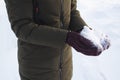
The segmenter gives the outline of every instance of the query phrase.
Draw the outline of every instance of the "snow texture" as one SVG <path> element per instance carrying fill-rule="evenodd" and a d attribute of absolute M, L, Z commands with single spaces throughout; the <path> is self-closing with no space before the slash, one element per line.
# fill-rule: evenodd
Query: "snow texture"
<path fill-rule="evenodd" d="M 93 43 L 93 46 L 97 47 L 99 51 L 100 49 L 101 53 L 103 51 L 107 49 L 108 49 L 108 48 L 110 45 L 110 40 L 107 35 L 104 34 L 97 31 L 96 30 L 86 26 L 85 25 L 83 29 L 80 33 L 80 35 L 89 40 Z"/>

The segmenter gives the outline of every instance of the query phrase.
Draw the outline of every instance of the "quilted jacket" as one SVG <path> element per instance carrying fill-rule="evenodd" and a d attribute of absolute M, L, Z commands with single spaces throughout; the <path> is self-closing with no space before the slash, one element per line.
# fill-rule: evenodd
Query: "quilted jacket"
<path fill-rule="evenodd" d="M 81 18 L 78 10 L 76 10 L 76 6 L 77 2 L 76 0 L 5 0 L 7 10 L 9 19 L 11 26 L 12 29 L 18 39 L 18 53 L 19 71 L 21 79 L 22 80 L 71 80 L 72 74 L 72 54 L 71 47 L 67 44 L 65 42 L 68 30 L 69 31 L 74 31 L 82 29 L 86 24 L 82 18 Z"/>

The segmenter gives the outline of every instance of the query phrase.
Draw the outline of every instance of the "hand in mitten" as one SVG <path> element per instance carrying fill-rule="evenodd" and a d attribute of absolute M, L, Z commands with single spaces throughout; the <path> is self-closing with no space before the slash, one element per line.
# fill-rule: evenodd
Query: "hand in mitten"
<path fill-rule="evenodd" d="M 86 55 L 96 56 L 100 54 L 102 50 L 102 48 L 100 47 L 95 46 L 93 43 L 94 42 L 92 42 L 88 39 L 83 37 L 83 36 L 76 32 L 68 32 L 66 40 L 66 44 L 67 43 L 71 46 L 76 50 L 79 52 L 80 52 Z"/>
<path fill-rule="evenodd" d="M 97 47 L 102 48 L 102 52 L 103 51 L 109 48 L 110 46 L 110 40 L 107 35 L 101 33 L 89 28 L 89 27 L 84 26 L 84 28 L 80 33 L 80 35 L 89 40 Z"/>

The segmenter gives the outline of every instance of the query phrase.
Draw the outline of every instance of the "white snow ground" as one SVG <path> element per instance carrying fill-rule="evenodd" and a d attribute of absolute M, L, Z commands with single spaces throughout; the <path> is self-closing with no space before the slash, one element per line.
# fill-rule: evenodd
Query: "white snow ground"
<path fill-rule="evenodd" d="M 88 24 L 97 30 L 101 31 L 107 34 L 108 34 L 111 39 L 112 46 L 111 46 L 109 50 L 103 52 L 102 55 L 101 55 L 97 57 L 89 57 L 77 52 L 73 49 L 73 63 L 74 67 L 73 76 L 72 80 L 120 80 L 120 61 L 119 63 L 120 57 L 119 59 L 120 53 L 119 55 L 120 47 L 120 26 L 120 19 L 119 21 L 120 15 L 120 1 L 118 0 L 79 0 L 78 3 L 78 9 L 80 10 L 81 14 L 81 15 L 87 23 Z M 3 0 L 0 0 L 0 80 L 20 80 L 19 77 L 18 71 L 17 54 L 17 44 L 15 36 L 11 30 L 10 25 L 8 21 L 4 3 Z"/>

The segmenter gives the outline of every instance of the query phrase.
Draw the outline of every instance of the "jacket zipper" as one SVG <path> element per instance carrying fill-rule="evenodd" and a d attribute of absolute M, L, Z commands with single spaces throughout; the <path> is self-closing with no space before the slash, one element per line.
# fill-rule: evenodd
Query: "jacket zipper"
<path fill-rule="evenodd" d="M 60 27 L 63 28 L 64 27 L 63 16 L 63 0 L 60 0 Z M 61 48 L 60 59 L 59 68 L 60 76 L 60 80 L 62 80 L 62 63 L 63 57 L 62 53 L 63 55 L 63 50 Z"/>
<path fill-rule="evenodd" d="M 59 67 L 59 71 L 60 79 L 58 80 L 62 80 L 62 52 L 61 50 L 60 56 L 60 60 Z"/>
<path fill-rule="evenodd" d="M 64 14 L 63 7 L 63 0 L 60 0 L 60 9 L 61 7 L 60 12 L 60 25 L 63 29 L 64 24 L 63 19 L 63 12 Z"/>
<path fill-rule="evenodd" d="M 62 70 L 63 66 L 62 68 L 63 56 L 63 48 L 61 48 L 60 51 L 60 60 L 59 67 L 60 79 L 58 80 L 62 80 Z"/>
<path fill-rule="evenodd" d="M 63 0 L 60 0 L 60 25 L 62 29 L 64 25 L 63 18 L 63 12 L 64 14 L 63 9 Z M 62 56 L 63 52 L 63 49 L 59 49 L 62 51 L 60 51 L 60 55 L 59 68 L 59 72 L 60 76 L 59 80 L 62 80 L 62 64 L 63 60 L 62 62 L 63 58 L 63 54 Z M 35 18 L 33 19 L 36 19 L 36 15 L 38 15 L 38 9 L 39 11 L 38 6 L 38 5 L 37 1 L 32 0 L 34 1 L 33 2 L 35 14 L 34 13 Z M 36 22 L 37 22 L 37 21 L 36 20 Z"/>

